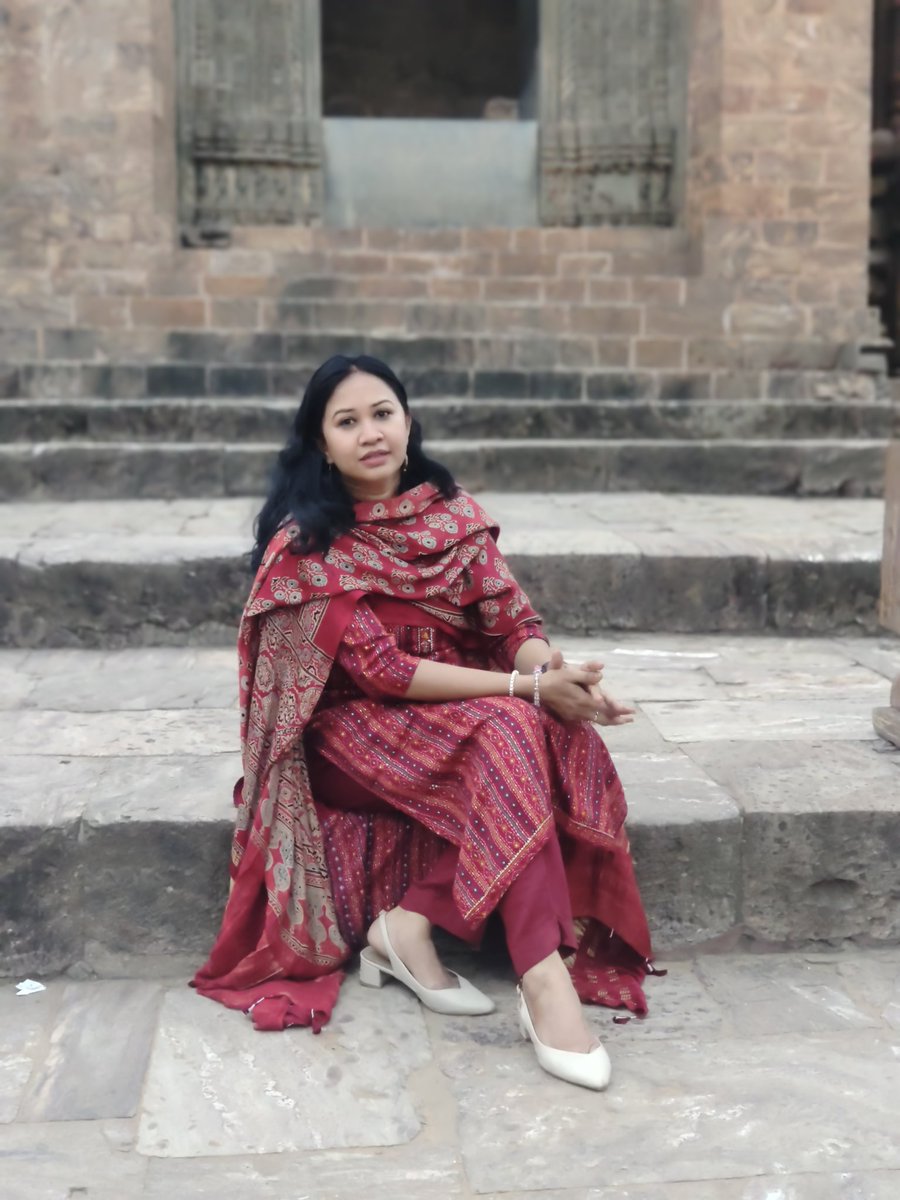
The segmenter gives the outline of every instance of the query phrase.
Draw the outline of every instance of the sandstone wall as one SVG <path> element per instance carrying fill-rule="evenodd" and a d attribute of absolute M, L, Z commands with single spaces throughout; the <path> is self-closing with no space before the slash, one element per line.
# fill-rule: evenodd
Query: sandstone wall
<path fill-rule="evenodd" d="M 739 395 L 828 394 L 835 386 L 865 392 L 872 383 L 855 375 L 854 346 L 869 327 L 866 275 L 869 181 L 870 11 L 854 0 L 693 0 L 684 217 L 676 230 L 590 229 L 414 231 L 283 228 L 237 230 L 228 249 L 187 249 L 177 244 L 170 0 L 5 0 L 0 15 L 0 395 L 267 393 L 294 389 L 328 350 L 364 348 L 387 355 L 423 391 L 523 395 Z"/>

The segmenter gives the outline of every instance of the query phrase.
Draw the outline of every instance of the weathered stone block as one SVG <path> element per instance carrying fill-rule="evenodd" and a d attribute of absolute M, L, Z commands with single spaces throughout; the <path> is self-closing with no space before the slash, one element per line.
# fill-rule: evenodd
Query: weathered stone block
<path fill-rule="evenodd" d="M 675 369 L 679 368 L 683 365 L 685 356 L 685 344 L 683 340 L 676 339 L 650 338 L 644 339 L 640 338 L 635 340 L 635 364 L 638 368 Z"/>
<path fill-rule="evenodd" d="M 555 337 L 535 336 L 531 338 L 524 338 L 520 336 L 514 340 L 511 366 L 515 369 L 523 369 L 531 372 L 543 369 L 553 369 L 558 361 L 558 345 Z"/>
<path fill-rule="evenodd" d="M 210 394 L 224 396 L 264 396 L 270 394 L 271 381 L 268 369 L 257 367 L 212 367 L 209 371 L 209 386 Z"/>
<path fill-rule="evenodd" d="M 582 395 L 583 383 L 583 376 L 579 373 L 571 371 L 538 371 L 530 372 L 529 379 L 529 393 L 532 397 L 541 399 L 558 400 L 579 399 Z"/>
<path fill-rule="evenodd" d="M 260 317 L 260 306 L 258 301 L 254 299 L 225 299 L 210 301 L 210 324 L 213 328 L 243 330 L 249 328 L 254 328 L 258 325 Z"/>
<path fill-rule="evenodd" d="M 565 557 L 510 555 L 511 568 L 536 607 L 553 627 L 568 634 L 594 634 L 605 628 L 632 629 L 665 628 L 687 632 L 698 630 L 762 630 L 765 626 L 765 573 L 761 561 L 741 556 L 719 559 L 610 553 L 592 558 L 575 552 Z"/>
<path fill-rule="evenodd" d="M 82 835 L 84 871 L 83 902 L 86 934 L 99 952 L 109 955 L 139 952 L 143 954 L 196 953 L 199 962 L 213 943 L 227 896 L 227 869 L 233 822 L 228 810 L 228 789 L 221 788 L 222 818 L 217 822 L 193 819 L 189 807 L 182 822 L 137 819 L 125 822 L 107 818 L 100 825 L 87 817 Z M 168 763 L 160 765 L 159 782 L 173 775 Z M 184 797 L 188 806 L 193 798 L 188 790 Z"/>
<path fill-rule="evenodd" d="M 97 646 L 112 648 L 136 643 L 165 645 L 232 640 L 248 584 L 241 560 L 235 555 L 221 559 L 206 558 L 186 565 L 183 561 L 128 564 L 62 561 L 51 564 L 0 561 L 0 645 Z M 58 596 L 65 596 L 65 612 L 59 610 Z"/>
<path fill-rule="evenodd" d="M 847 372 L 795 371 L 779 371 L 768 373 L 767 395 L 772 399 L 814 400 L 826 401 L 835 400 L 851 400 L 870 401 L 876 399 L 874 380 L 870 377 L 857 375 Z"/>
<path fill-rule="evenodd" d="M 807 561 L 773 559 L 769 564 L 766 604 L 768 625 L 779 632 L 810 633 L 840 632 L 873 633 L 877 630 L 877 605 L 879 582 L 879 562 L 839 561 Z"/>
<path fill-rule="evenodd" d="M 202 367 L 168 364 L 147 367 L 146 393 L 151 396 L 186 396 L 205 395 L 207 390 L 206 369 Z"/>
<path fill-rule="evenodd" d="M 631 339 L 599 336 L 593 339 L 595 353 L 594 360 L 598 367 L 610 369 L 625 369 L 629 367 L 631 360 Z"/>
<path fill-rule="evenodd" d="M 472 381 L 469 372 L 435 368 L 433 369 L 411 369 L 402 371 L 402 379 L 412 402 L 419 396 L 433 396 L 466 397 L 472 395 Z"/>
<path fill-rule="evenodd" d="M 36 364 L 22 365 L 18 370 L 19 393 L 24 397 L 58 399 L 77 397 L 82 394 L 81 368 L 76 364 Z"/>
<path fill-rule="evenodd" d="M 142 398 L 147 395 L 147 368 L 143 366 L 101 364 L 81 365 L 81 391 L 83 396 L 100 398 L 121 399 Z"/>
<path fill-rule="evenodd" d="M 478 332 L 484 327 L 485 319 L 484 310 L 477 304 L 457 304 L 445 303 L 437 307 L 428 303 L 414 304 L 407 305 L 404 313 L 405 327 L 413 335 L 430 335 L 435 333 L 465 335 L 470 335 Z"/>
<path fill-rule="evenodd" d="M 876 754 L 868 744 L 828 739 L 826 753 L 820 745 L 792 741 L 767 741 L 764 760 L 755 742 L 696 743 L 685 747 L 692 758 L 734 797 L 744 812 L 743 885 L 743 921 L 749 934 L 764 941 L 791 944 L 820 940 L 896 941 L 900 933 L 900 915 L 896 887 L 896 863 L 900 848 L 898 768 L 890 756 Z M 847 780 L 856 780 L 856 789 L 848 789 Z"/>
<path fill-rule="evenodd" d="M 219 362 L 226 362 L 231 339 L 222 333 L 172 331 L 168 335 L 166 341 L 166 357 L 172 362 L 196 362 L 200 363 Z"/>
<path fill-rule="evenodd" d="M 206 302 L 199 298 L 155 297 L 144 297 L 131 300 L 131 312 L 133 321 L 136 327 L 147 326 L 169 329 L 202 328 L 207 324 Z"/>
<path fill-rule="evenodd" d="M 597 1126 L 597 1098 L 584 1090 L 551 1085 L 566 1113 L 565 1123 L 547 1117 L 548 1082 L 531 1052 L 516 1054 L 508 1047 L 439 1044 L 439 1063 L 458 1101 L 460 1142 L 467 1178 L 475 1194 L 527 1194 L 545 1189 L 562 1197 L 558 1182 L 603 1200 L 612 1200 L 624 1187 L 642 1200 L 749 1200 L 784 1187 L 790 1169 L 801 1179 L 794 1194 L 816 1200 L 838 1200 L 839 1190 L 806 1185 L 825 1171 L 860 1171 L 860 1146 L 866 1146 L 865 1168 L 896 1167 L 899 1156 L 893 1135 L 893 1097 L 900 1075 L 889 1049 L 890 1038 L 867 1030 L 848 1032 L 828 1044 L 794 1035 L 768 1036 L 761 1055 L 759 1038 L 709 1036 L 704 1032 L 672 1039 L 664 1056 L 657 1041 L 639 1041 L 627 1025 L 622 1031 L 608 1101 L 616 1117 Z M 518 1148 L 514 1156 L 495 1134 L 498 1120 Z M 727 1159 L 728 1179 L 739 1183 L 732 1191 L 722 1179 L 723 1157 Z M 615 1182 L 597 1192 L 598 1179 Z M 640 1145 L 639 1166 L 635 1165 L 635 1145 Z M 509 1091 L 515 1090 L 516 1105 L 509 1104 Z M 835 1072 L 842 1082 L 835 1097 Z M 676 1081 L 691 1079 L 688 1090 Z"/>
<path fill-rule="evenodd" d="M 265 447 L 255 451 L 251 446 L 225 447 L 222 463 L 223 494 L 235 496 L 257 496 L 263 493 L 269 475 L 273 467 L 274 457 L 271 449 Z"/>
<path fill-rule="evenodd" d="M 652 375 L 641 373 L 633 373 L 625 374 L 609 372 L 587 374 L 586 379 L 586 394 L 588 399 L 593 400 L 644 399 L 654 395 L 654 381 Z"/>
<path fill-rule="evenodd" d="M 629 831 L 638 879 L 657 951 L 707 941 L 735 929 L 739 921 L 739 897 L 733 881 L 740 871 L 742 830 L 741 811 L 727 793 L 682 753 L 632 755 L 616 753 L 615 761 L 626 790 L 630 814 Z"/>
<path fill-rule="evenodd" d="M 85 933 L 80 901 L 81 873 L 78 860 L 78 830 L 76 821 L 52 824 L 39 828 L 26 816 L 17 819 L 6 817 L 0 825 L 0 951 L 4 974 L 52 974 L 64 969 L 81 956 Z"/>
<path fill-rule="evenodd" d="M 667 373 L 658 377 L 658 389 L 660 400 L 701 400 L 710 398 L 712 393 L 711 378 L 709 374 L 674 374 Z"/>
<path fill-rule="evenodd" d="M 399 374 L 409 369 L 442 367 L 458 369 L 471 366 L 474 358 L 474 348 L 471 340 L 466 338 L 446 339 L 423 337 L 404 339 L 371 335 L 365 339 L 366 352 L 384 360 Z"/>
<path fill-rule="evenodd" d="M 20 371 L 16 368 L 9 367 L 5 365 L 0 365 L 0 399 L 15 398 L 24 395 Z"/>
<path fill-rule="evenodd" d="M 0 329 L 0 362 L 6 363 L 25 362 L 33 361 L 38 357 L 37 352 L 38 347 L 36 331 L 27 329 Z"/>
<path fill-rule="evenodd" d="M 257 333 L 238 339 L 230 339 L 229 355 L 223 361 L 242 365 L 246 363 L 276 363 L 284 360 L 285 354 L 285 340 L 282 334 L 275 333 Z"/>
<path fill-rule="evenodd" d="M 47 329 L 44 335 L 44 357 L 49 360 L 93 360 L 97 355 L 99 347 L 97 335 L 91 331 L 82 329 Z"/>
<path fill-rule="evenodd" d="M 6 1126 L 3 1131 L 6 1177 L 4 1182 L 5 1200 L 34 1200 L 39 1197 L 94 1195 L 102 1200 L 142 1196 L 147 1163 L 138 1156 L 127 1153 L 133 1142 L 129 1121 L 111 1119 L 100 1121 L 55 1122 L 38 1124 L 16 1123 Z"/>
<path fill-rule="evenodd" d="M 62 499 L 66 500 L 208 497 L 224 495 L 223 454 L 220 446 L 177 447 L 131 444 L 69 446 L 64 443 L 41 448 L 41 453 L 33 453 L 30 447 L 0 448 L 0 461 L 3 467 L 0 495 L 5 499 L 33 500 Z M 264 473 L 255 484 L 258 492 L 265 478 Z"/>
<path fill-rule="evenodd" d="M 366 340 L 362 335 L 331 333 L 315 333 L 285 334 L 284 339 L 284 359 L 286 363 L 300 364 L 314 368 L 330 356 L 337 354 L 351 356 L 358 355 L 366 349 Z M 373 348 L 367 352 L 376 353 Z"/>
<path fill-rule="evenodd" d="M 138 1135 L 139 1152 L 156 1158 L 278 1153 L 339 1147 L 387 1146 L 411 1141 L 422 1128 L 407 1088 L 408 1075 L 428 1062 L 428 1040 L 420 1006 L 412 995 L 396 987 L 368 993 L 366 1006 L 340 1007 L 320 1037 L 261 1038 L 249 1021 L 182 988 L 165 996 L 160 1036 L 150 1062 Z M 236 1132 L 228 1115 L 236 1099 L 248 1116 Z M 359 985 L 349 979 L 343 986 L 350 997 Z M 352 1060 L 355 1070 L 345 1073 L 338 1064 Z M 205 1031 L 201 1042 L 195 1033 L 198 1021 Z M 306 1087 L 297 1088 L 297 1079 L 307 1080 Z"/>
<path fill-rule="evenodd" d="M 529 393 L 529 378 L 524 372 L 504 371 L 475 371 L 473 378 L 473 395 L 477 398 L 485 397 L 494 398 L 526 398 Z"/>
<path fill-rule="evenodd" d="M 133 1117 L 137 1112 L 154 1034 L 161 991 L 145 984 L 126 981 L 71 984 L 64 990 L 54 1020 L 48 1055 L 32 1077 L 20 1109 L 20 1119 L 30 1123 L 58 1121 L 91 1121 L 106 1117 Z"/>

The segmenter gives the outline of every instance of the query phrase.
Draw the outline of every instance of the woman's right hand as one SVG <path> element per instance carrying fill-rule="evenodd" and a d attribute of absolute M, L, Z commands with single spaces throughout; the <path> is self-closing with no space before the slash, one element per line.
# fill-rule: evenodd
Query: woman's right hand
<path fill-rule="evenodd" d="M 589 690 L 598 684 L 602 677 L 602 663 L 592 662 L 577 666 L 565 664 L 561 651 L 555 648 L 552 652 L 545 671 L 540 677 L 539 687 L 541 704 L 563 721 L 593 720 L 597 710 L 597 703 Z"/>

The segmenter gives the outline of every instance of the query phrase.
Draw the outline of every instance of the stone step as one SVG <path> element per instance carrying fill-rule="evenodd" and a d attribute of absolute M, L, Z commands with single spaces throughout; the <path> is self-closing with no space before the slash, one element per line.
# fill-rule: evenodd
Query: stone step
<path fill-rule="evenodd" d="M 606 633 L 590 640 L 558 639 L 568 658 L 601 657 L 610 692 L 639 706 L 634 724 L 604 732 L 629 795 L 631 843 L 658 953 L 685 946 L 723 945 L 745 936 L 759 945 L 797 946 L 863 939 L 869 944 L 900 941 L 900 916 L 896 903 L 896 846 L 900 832 L 900 751 L 892 751 L 872 734 L 871 709 L 883 701 L 900 661 L 900 639 L 810 639 Z M 234 649 L 179 649 L 0 651 L 0 699 L 6 733 L 2 754 L 5 800 L 0 826 L 0 919 L 5 935 L 4 968 L 18 978 L 60 970 L 76 962 L 110 974 L 168 952 L 202 958 L 211 943 L 225 898 L 233 780 L 240 773 Z"/>
<path fill-rule="evenodd" d="M 474 438 L 733 439 L 885 439 L 900 436 L 900 403 L 871 401 L 675 400 L 631 399 L 624 397 L 591 401 L 434 398 L 414 401 L 413 406 L 428 439 Z M 58 440 L 213 442 L 284 442 L 298 405 L 296 397 L 250 399 L 170 399 L 0 400 L 0 442 L 45 442 Z"/>
<path fill-rule="evenodd" d="M 654 490 L 692 493 L 827 496 L 881 496 L 887 442 L 864 440 L 729 441 L 553 439 L 504 439 L 428 441 L 425 448 L 448 467 L 466 489 L 529 490 L 552 492 Z M 263 490 L 280 446 L 273 444 L 93 442 L 72 440 L 46 443 L 15 443 L 0 447 L 0 500 L 206 497 L 256 495 Z"/>
<path fill-rule="evenodd" d="M 493 336 L 484 330 L 474 339 L 455 332 L 447 336 L 361 337 L 359 332 L 301 332 L 297 333 L 144 329 L 95 331 L 61 328 L 47 329 L 41 361 L 0 361 L 0 396 L 12 398 L 236 398 L 299 396 L 316 368 L 331 354 L 371 353 L 394 367 L 411 398 L 448 396 L 521 400 L 611 400 L 629 399 L 700 400 L 757 397 L 821 402 L 882 399 L 890 394 L 889 383 L 880 376 L 881 363 L 866 361 L 847 371 L 836 370 L 828 344 L 794 343 L 807 366 L 775 371 L 708 365 L 667 371 L 631 369 L 621 363 L 629 348 L 617 338 L 612 358 L 600 351 L 600 362 L 586 365 L 584 337 L 542 338 L 540 306 L 534 306 L 537 328 Z M 535 360 L 536 353 L 545 366 L 514 366 Z M 127 359 L 133 345 L 139 362 Z M 559 366 L 571 356 L 572 366 Z"/>
<path fill-rule="evenodd" d="M 587 635 L 606 629 L 804 633 L 875 632 L 884 506 L 879 500 L 680 495 L 653 493 L 480 493 L 477 497 L 502 528 L 501 546 L 536 609 L 562 634 Z M 0 646 L 231 645 L 249 581 L 243 564 L 259 500 L 230 498 L 6 504 L 0 507 Z"/>

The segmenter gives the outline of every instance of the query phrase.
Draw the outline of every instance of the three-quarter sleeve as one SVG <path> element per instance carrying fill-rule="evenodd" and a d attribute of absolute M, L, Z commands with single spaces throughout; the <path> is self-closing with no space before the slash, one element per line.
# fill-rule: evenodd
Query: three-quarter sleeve
<path fill-rule="evenodd" d="M 469 615 L 473 627 L 489 637 L 489 658 L 496 669 L 508 671 L 513 668 L 518 650 L 525 641 L 534 638 L 546 640 L 541 619 L 532 607 L 528 598 L 515 579 L 511 570 L 493 537 L 488 535 L 481 560 L 484 594 L 482 599 L 471 605 Z M 496 629 L 502 620 L 508 626 L 510 619 L 516 623 L 506 635 L 499 636 Z"/>
<path fill-rule="evenodd" d="M 499 640 L 492 649 L 491 660 L 497 669 L 507 672 L 512 670 L 515 665 L 516 654 L 523 643 L 534 638 L 546 641 L 546 636 L 540 621 L 536 620 L 518 627 L 505 637 Z"/>
<path fill-rule="evenodd" d="M 353 616 L 345 630 L 335 661 L 367 696 L 374 698 L 403 698 L 406 694 L 421 659 L 400 650 L 395 639 L 385 628 L 365 601 L 361 599 L 355 607 Z"/>

